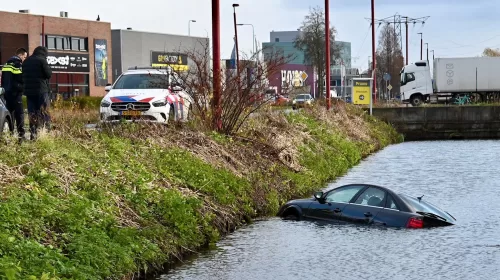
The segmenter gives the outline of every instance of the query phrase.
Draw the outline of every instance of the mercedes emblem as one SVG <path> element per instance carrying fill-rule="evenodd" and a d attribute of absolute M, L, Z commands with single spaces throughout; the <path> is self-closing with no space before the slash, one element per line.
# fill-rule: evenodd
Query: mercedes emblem
<path fill-rule="evenodd" d="M 130 103 L 128 104 L 127 105 L 127 110 L 133 110 L 134 108 L 134 104 Z"/>

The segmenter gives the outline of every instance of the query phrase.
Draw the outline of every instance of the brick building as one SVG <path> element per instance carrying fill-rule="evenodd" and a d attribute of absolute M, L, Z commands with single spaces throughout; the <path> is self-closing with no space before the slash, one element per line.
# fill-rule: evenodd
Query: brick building
<path fill-rule="evenodd" d="M 31 54 L 36 47 L 44 44 L 49 50 L 48 61 L 53 73 L 50 83 L 52 92 L 65 95 L 76 92 L 81 95 L 103 96 L 105 93 L 104 88 L 107 84 L 112 82 L 111 24 L 106 22 L 74 19 L 69 18 L 67 13 L 61 12 L 59 17 L 46 16 L 30 14 L 28 10 L 23 10 L 18 13 L 0 11 L 0 64 L 5 63 L 15 52 L 16 48 L 23 47 Z"/>

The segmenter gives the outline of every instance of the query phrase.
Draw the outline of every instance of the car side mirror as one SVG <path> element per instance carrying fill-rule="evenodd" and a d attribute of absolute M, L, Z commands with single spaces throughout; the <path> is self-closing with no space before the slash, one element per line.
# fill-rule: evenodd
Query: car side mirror
<path fill-rule="evenodd" d="M 0 87 L 0 96 L 3 96 L 5 93 L 5 89 L 2 87 Z"/>
<path fill-rule="evenodd" d="M 182 91 L 183 89 L 179 83 L 172 83 L 171 86 L 172 90 L 175 91 Z"/>
<path fill-rule="evenodd" d="M 109 85 L 105 87 L 105 91 L 108 92 L 113 88 L 111 87 L 113 86 Z"/>
<path fill-rule="evenodd" d="M 320 203 L 323 199 L 323 197 L 324 193 L 322 192 L 315 192 L 314 195 L 314 196 Z"/>

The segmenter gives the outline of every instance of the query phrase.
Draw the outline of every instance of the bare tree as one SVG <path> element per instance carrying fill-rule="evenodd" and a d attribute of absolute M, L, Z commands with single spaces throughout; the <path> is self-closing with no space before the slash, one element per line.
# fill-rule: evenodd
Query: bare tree
<path fill-rule="evenodd" d="M 376 54 L 377 58 L 376 72 L 377 84 L 384 88 L 381 92 L 386 92 L 385 83 L 382 76 L 386 73 L 391 74 L 391 80 L 388 82 L 391 84 L 392 88 L 391 92 L 399 92 L 400 87 L 399 76 L 400 71 L 404 65 L 404 60 L 400 44 L 397 38 L 397 35 L 394 28 L 389 25 L 385 25 L 382 29 Z"/>
<path fill-rule="evenodd" d="M 290 61 L 290 57 L 286 57 L 279 53 L 267 54 L 264 62 L 257 59 L 260 50 L 251 57 L 248 57 L 244 54 L 240 55 L 239 67 L 240 69 L 239 73 L 234 69 L 224 69 L 221 75 L 221 81 L 222 133 L 228 134 L 232 134 L 238 131 L 252 113 L 256 112 L 264 105 L 270 102 L 276 96 L 266 96 L 265 91 L 269 85 L 268 77 L 281 70 L 282 66 Z M 213 98 L 213 78 L 214 74 L 211 66 L 210 47 L 209 43 L 199 43 L 204 44 L 201 51 L 189 50 L 186 51 L 188 57 L 193 64 L 187 72 L 179 72 L 177 76 L 178 81 L 189 95 L 193 102 L 193 108 L 192 113 L 204 126 L 208 128 L 212 127 L 213 106 L 212 102 Z"/>
<path fill-rule="evenodd" d="M 483 52 L 483 57 L 500 57 L 500 50 L 499 48 L 495 49 L 490 48 L 486 48 Z"/>
<path fill-rule="evenodd" d="M 323 97 L 323 86 L 326 67 L 325 28 L 325 16 L 324 9 L 318 6 L 314 8 L 310 8 L 309 14 L 305 16 L 305 18 L 300 28 L 300 36 L 295 40 L 294 44 L 296 48 L 303 51 L 305 55 L 306 64 L 312 65 L 315 69 L 318 76 L 318 87 L 319 95 Z M 335 43 L 336 28 L 332 26 L 330 29 L 331 62 L 335 61 L 335 58 L 339 57 L 340 52 Z"/>

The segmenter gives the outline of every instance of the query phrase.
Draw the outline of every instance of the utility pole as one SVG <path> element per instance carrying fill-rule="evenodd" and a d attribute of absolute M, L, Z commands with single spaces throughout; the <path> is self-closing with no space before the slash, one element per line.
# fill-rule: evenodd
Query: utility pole
<path fill-rule="evenodd" d="M 326 59 L 326 92 L 327 110 L 330 110 L 331 103 L 330 82 L 330 58 L 331 60 L 330 53 L 330 30 L 329 25 L 330 21 L 329 14 L 330 14 L 329 7 L 329 0 L 325 0 L 325 37 Z"/>
<path fill-rule="evenodd" d="M 406 56 L 405 54 L 406 61 L 405 65 L 408 65 L 409 59 L 409 48 L 408 44 L 409 40 L 408 27 L 408 18 L 409 17 L 405 16 L 405 22 L 406 34 L 405 32 L 406 38 L 406 44 L 405 42 L 406 50 Z"/>
<path fill-rule="evenodd" d="M 373 81 L 373 90 L 374 102 L 376 102 L 376 97 L 377 99 L 376 92 L 377 94 L 376 85 L 376 61 L 375 42 L 375 5 L 374 0 L 371 0 L 371 15 L 372 35 L 372 73 L 375 73 Z"/>
<path fill-rule="evenodd" d="M 213 58 L 213 97 L 212 104 L 214 111 L 214 115 L 212 123 L 213 127 L 219 132 L 222 128 L 222 121 L 221 117 L 222 113 L 221 102 L 221 75 L 220 42 L 220 4 L 219 0 L 212 0 L 212 22 Z"/>
<path fill-rule="evenodd" d="M 421 33 L 417 33 L 421 36 L 421 41 L 420 56 L 420 60 L 423 60 L 423 33 L 419 32 Z"/>
<path fill-rule="evenodd" d="M 398 24 L 399 26 L 404 23 L 406 28 L 406 65 L 410 64 L 409 63 L 409 27 L 408 29 L 409 23 L 413 23 L 413 25 L 414 25 L 420 22 L 423 26 L 430 16 L 428 16 L 417 18 L 413 18 L 406 16 L 401 16 L 397 14 L 395 16 L 391 16 L 386 18 L 375 20 L 375 23 L 378 23 L 379 27 L 382 24 L 395 24 L 396 26 L 396 33 L 398 36 L 402 36 L 397 34 L 397 28 Z M 368 20 L 371 22 L 371 18 L 365 18 Z M 403 47 L 401 43 L 401 51 Z M 403 22 L 401 18 L 405 19 Z M 396 20 L 393 19 L 395 18 Z"/>
<path fill-rule="evenodd" d="M 431 49 L 432 55 L 432 56 L 433 62 L 435 58 L 434 53 L 436 51 L 432 50 Z"/>

